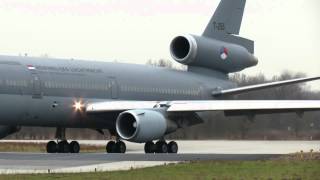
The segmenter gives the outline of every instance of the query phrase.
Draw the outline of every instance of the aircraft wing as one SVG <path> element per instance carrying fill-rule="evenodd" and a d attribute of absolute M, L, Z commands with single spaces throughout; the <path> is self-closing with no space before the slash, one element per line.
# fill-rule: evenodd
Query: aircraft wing
<path fill-rule="evenodd" d="M 119 112 L 128 110 L 139 109 L 146 109 L 159 108 L 161 107 L 166 108 L 167 112 L 192 112 L 215 111 L 222 111 L 226 113 L 226 115 L 239 115 L 251 113 L 252 114 L 259 114 L 282 113 L 291 112 L 302 113 L 306 111 L 313 111 L 320 110 L 320 100 L 206 100 L 204 101 L 169 101 L 165 102 L 149 101 L 117 101 L 94 103 L 88 104 L 86 107 L 86 112 L 90 113 L 107 112 Z"/>
<path fill-rule="evenodd" d="M 320 77 L 313 77 L 309 78 L 302 78 L 287 80 L 274 82 L 261 84 L 248 86 L 241 87 L 237 88 L 222 90 L 220 90 L 212 92 L 212 95 L 215 96 L 230 95 L 239 94 L 256 90 L 264 89 L 269 88 L 281 86 L 293 84 L 298 83 L 306 82 L 320 79 Z"/>
<path fill-rule="evenodd" d="M 249 111 L 256 112 L 260 111 L 261 112 L 270 112 L 281 111 L 285 112 L 298 111 L 296 112 L 305 111 L 320 110 L 320 101 L 302 100 L 295 100 L 297 101 L 289 100 L 228 100 L 224 101 L 220 100 L 218 101 L 189 101 L 191 102 L 185 101 L 186 102 L 181 101 L 173 102 L 167 111 L 172 112 L 181 112 L 194 111 L 198 112 L 205 111 L 244 111 L 248 112 Z"/>
<path fill-rule="evenodd" d="M 91 113 L 108 112 L 123 111 L 135 109 L 151 109 L 157 106 L 159 103 L 158 101 L 108 101 L 106 102 L 90 103 L 86 105 L 86 112 Z"/>

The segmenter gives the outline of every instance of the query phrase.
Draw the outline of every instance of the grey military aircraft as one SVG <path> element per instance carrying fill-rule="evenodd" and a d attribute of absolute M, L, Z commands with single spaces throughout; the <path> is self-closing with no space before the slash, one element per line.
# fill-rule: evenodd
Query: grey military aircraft
<path fill-rule="evenodd" d="M 229 73 L 238 72 L 246 68 L 257 65 L 258 61 L 254 55 L 254 42 L 238 36 L 245 6 L 245 0 L 222 0 L 202 35 L 183 35 L 175 37 L 170 46 L 170 51 L 174 60 L 188 67 L 186 71 L 130 64 L 44 58 L 0 56 L 0 125 L 0 139 L 16 132 L 23 126 L 56 127 L 56 139 L 47 143 L 47 153 L 77 153 L 81 150 L 78 141 L 68 142 L 65 136 L 66 128 L 90 128 L 102 133 L 107 129 L 115 139 L 108 142 L 105 149 L 109 153 L 126 153 L 125 141 L 145 143 L 145 153 L 177 153 L 178 149 L 177 143 L 173 141 L 167 143 L 164 136 L 179 129 L 205 122 L 201 112 L 210 111 L 224 112 L 226 116 L 237 115 L 243 115 L 250 116 L 260 114 L 314 111 L 320 109 L 320 101 L 271 101 L 259 100 L 245 101 L 231 100 L 233 95 L 251 91 L 320 79 L 320 77 L 304 78 L 261 84 L 243 87 L 239 87 L 227 77 Z"/>

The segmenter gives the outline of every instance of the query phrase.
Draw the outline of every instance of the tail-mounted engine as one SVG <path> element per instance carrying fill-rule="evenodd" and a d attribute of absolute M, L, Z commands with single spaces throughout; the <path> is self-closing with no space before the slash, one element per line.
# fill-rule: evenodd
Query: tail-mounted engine
<path fill-rule="evenodd" d="M 195 66 L 207 68 L 224 72 L 226 73 L 237 72 L 249 67 L 256 65 L 258 61 L 246 48 L 237 44 L 230 43 L 217 40 L 202 36 L 186 35 L 184 36 L 178 36 L 171 41 L 170 50 L 171 54 L 174 60 L 182 64 L 190 66 Z"/>

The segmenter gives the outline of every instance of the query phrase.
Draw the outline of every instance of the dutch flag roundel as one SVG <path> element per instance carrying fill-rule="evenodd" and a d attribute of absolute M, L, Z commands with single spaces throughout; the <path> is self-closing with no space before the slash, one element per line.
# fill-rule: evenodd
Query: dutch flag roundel
<path fill-rule="evenodd" d="M 229 55 L 228 50 L 226 47 L 222 47 L 220 51 L 220 57 L 222 60 L 226 60 L 228 57 L 228 53 Z"/>

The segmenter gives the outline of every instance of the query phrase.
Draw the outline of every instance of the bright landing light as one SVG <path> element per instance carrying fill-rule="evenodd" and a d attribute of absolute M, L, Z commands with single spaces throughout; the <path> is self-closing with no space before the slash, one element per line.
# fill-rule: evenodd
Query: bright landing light
<path fill-rule="evenodd" d="M 74 107 L 76 111 L 81 111 L 84 106 L 82 102 L 74 102 L 73 108 Z"/>

